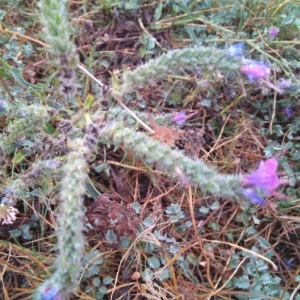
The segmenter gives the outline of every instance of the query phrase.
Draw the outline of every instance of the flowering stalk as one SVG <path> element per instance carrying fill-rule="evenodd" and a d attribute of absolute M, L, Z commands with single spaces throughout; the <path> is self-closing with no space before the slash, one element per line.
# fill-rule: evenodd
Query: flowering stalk
<path fill-rule="evenodd" d="M 67 2 L 66 0 L 42 0 L 39 2 L 40 14 L 40 20 L 43 27 L 44 39 L 47 41 L 51 48 L 50 50 L 55 56 L 59 57 L 59 61 L 60 71 L 57 78 L 61 81 L 60 92 L 68 97 L 75 95 L 77 88 L 75 81 L 75 69 L 79 63 L 79 59 L 74 44 L 70 38 L 69 27 L 68 12 L 66 8 Z"/>
<path fill-rule="evenodd" d="M 65 0 L 39 0 L 40 16 L 40 20 L 43 27 L 43 37 L 46 41 L 51 47 L 50 51 L 57 55 L 70 55 L 74 53 L 74 44 L 70 41 L 69 26 L 68 13 L 66 9 L 67 1 Z"/>
<path fill-rule="evenodd" d="M 97 132 L 100 142 L 109 146 L 113 145 L 117 148 L 121 148 L 132 153 L 137 158 L 142 159 L 147 163 L 155 166 L 169 176 L 180 180 L 182 184 L 198 185 L 203 191 L 207 191 L 215 195 L 220 195 L 234 197 L 246 197 L 252 204 L 265 205 L 266 201 L 260 196 L 259 192 L 262 191 L 263 196 L 267 196 L 276 195 L 275 190 L 281 185 L 288 184 L 288 181 L 279 179 L 277 172 L 278 163 L 276 158 L 271 158 L 261 162 L 257 170 L 250 174 L 244 175 L 234 175 L 230 174 L 226 175 L 218 173 L 214 168 L 207 165 L 201 160 L 194 160 L 186 156 L 180 151 L 171 149 L 168 145 L 162 144 L 158 141 L 153 139 L 144 133 L 138 132 L 132 129 L 124 128 L 121 123 L 114 123 L 106 126 Z"/>
<path fill-rule="evenodd" d="M 123 127 L 121 123 L 117 123 L 108 125 L 100 130 L 99 135 L 100 142 L 109 145 L 113 144 L 117 148 L 122 147 L 125 151 L 129 151 L 137 158 L 143 159 L 146 163 L 154 165 L 160 170 L 166 173 L 168 176 L 180 179 L 183 183 L 187 179 L 191 185 L 198 185 L 202 190 L 221 195 L 230 196 L 238 196 L 239 194 L 241 183 L 241 176 L 237 175 L 223 175 L 218 173 L 214 168 L 207 165 L 201 160 L 194 160 L 184 155 L 181 151 L 175 150 L 168 146 L 158 141 L 153 139 L 144 133 L 138 132 L 132 129 Z"/>
<path fill-rule="evenodd" d="M 119 97 L 127 93 L 131 93 L 137 88 L 138 88 L 155 84 L 156 80 L 166 79 L 167 74 L 185 74 L 185 72 L 198 73 L 207 70 L 211 73 L 215 69 L 222 71 L 233 72 L 237 70 L 241 67 L 242 61 L 241 57 L 229 57 L 226 50 L 219 49 L 212 47 L 198 47 L 196 48 L 189 48 L 179 49 L 171 51 L 138 67 L 132 71 L 124 72 L 123 77 L 123 83 L 120 87 L 116 87 L 113 93 L 115 96 Z"/>
<path fill-rule="evenodd" d="M 100 115 L 106 115 L 108 120 L 119 122 L 117 121 L 123 121 L 128 125 L 132 126 L 137 123 L 136 122 L 132 116 L 125 110 L 122 107 L 118 106 L 114 106 L 109 108 L 109 110 L 105 111 L 103 109 L 99 109 L 94 115 L 97 119 Z M 172 124 L 172 114 L 170 113 L 156 113 L 158 114 L 153 114 L 152 116 L 156 124 L 160 125 L 164 125 L 166 126 Z M 146 112 L 136 110 L 132 110 L 135 115 L 145 123 L 151 125 L 149 119 L 149 114 Z"/>
<path fill-rule="evenodd" d="M 84 227 L 84 223 L 85 209 L 82 198 L 85 192 L 85 181 L 87 177 L 86 170 L 86 165 L 84 157 L 88 150 L 84 145 L 84 141 L 81 139 L 73 140 L 72 148 L 74 149 L 68 155 L 67 160 L 63 168 L 64 175 L 61 184 L 61 201 L 58 219 L 58 231 L 57 229 L 59 255 L 56 260 L 56 271 L 51 278 L 45 281 L 38 289 L 33 299 L 39 300 L 47 298 L 46 294 L 56 294 L 50 299 L 67 299 L 69 295 L 78 283 L 78 279 L 81 271 L 81 261 L 84 249 L 85 242 L 83 233 Z"/>

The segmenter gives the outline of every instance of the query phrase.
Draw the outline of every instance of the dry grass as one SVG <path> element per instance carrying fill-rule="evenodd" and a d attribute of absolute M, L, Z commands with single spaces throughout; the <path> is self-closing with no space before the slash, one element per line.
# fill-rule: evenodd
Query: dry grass
<path fill-rule="evenodd" d="M 110 275 L 114 280 L 107 285 L 108 293 L 105 299 L 214 299 L 233 299 L 248 292 L 227 285 L 233 277 L 242 275 L 249 258 L 244 255 L 234 269 L 230 263 L 233 254 L 247 253 L 266 262 L 272 275 L 281 277 L 282 288 L 286 291 L 292 291 L 297 288 L 296 278 L 300 271 L 298 267 L 300 254 L 299 201 L 295 200 L 294 205 L 281 209 L 275 208 L 276 199 L 269 199 L 270 205 L 252 210 L 253 215 L 247 214 L 248 220 L 241 220 L 245 214 L 245 205 L 229 199 L 216 199 L 196 189 L 175 184 L 158 171 L 133 158 L 130 154 L 106 149 L 105 155 L 100 152 L 89 167 L 89 175 L 95 188 L 103 194 L 96 200 L 86 196 L 87 220 L 93 225 L 86 233 L 86 252 L 97 250 L 101 253 L 86 264 L 85 270 L 92 266 L 95 259 L 104 258 L 97 275 L 101 280 Z M 146 87 L 137 91 L 130 103 L 130 109 L 137 109 L 142 102 L 150 112 L 176 112 L 184 108 L 191 117 L 183 129 L 152 127 L 158 138 L 184 151 L 187 155 L 202 159 L 209 164 L 215 166 L 223 173 L 245 173 L 253 171 L 264 156 L 264 151 L 270 137 L 262 134 L 261 129 L 268 128 L 269 123 L 259 124 L 255 118 L 249 119 L 249 114 L 259 118 L 260 112 L 253 107 L 253 103 L 266 100 L 259 90 L 250 94 L 240 83 L 233 83 L 234 93 L 242 95 L 246 93 L 247 97 L 230 96 L 230 92 L 222 90 L 222 79 L 217 79 L 214 85 L 219 110 L 198 104 L 207 97 L 205 87 L 197 87 L 197 75 L 180 78 L 167 78 L 165 82 L 157 82 L 156 87 Z M 72 14 L 71 23 L 76 33 L 74 37 L 82 64 L 86 64 L 96 77 L 101 77 L 105 84 L 109 83 L 111 73 L 120 74 L 124 70 L 133 69 L 148 59 L 165 51 L 186 46 L 191 40 L 178 34 L 180 25 L 192 24 L 189 14 L 165 15 L 160 21 L 153 21 L 154 8 L 148 3 L 141 6 L 139 14 L 129 10 L 122 14 L 116 9 L 100 9 L 90 1 L 68 1 Z M 20 200 L 20 215 L 18 221 L 12 225 L 0 228 L 0 299 L 29 299 L 32 291 L 53 272 L 51 267 L 55 258 L 57 193 L 60 183 L 55 181 L 48 184 L 47 199 L 40 197 L 34 201 Z M 14 28 L 35 13 L 35 1 L 23 1 L 26 13 L 22 15 L 17 9 L 11 9 L 4 18 L 9 30 L 0 27 L 1 34 L 16 38 L 19 44 L 31 42 L 37 51 L 28 62 L 32 83 L 38 83 L 53 72 L 48 58 L 39 47 L 44 46 L 38 24 L 31 24 L 23 35 Z M 73 299 L 96 299 L 97 288 L 92 276 L 83 278 L 81 284 L 73 295 Z M 205 26 L 208 34 L 230 32 L 235 31 L 235 26 L 218 25 L 199 18 L 203 11 L 194 12 L 196 26 Z M 179 230 L 179 224 L 170 222 L 165 209 L 173 203 L 179 204 L 184 215 L 180 225 L 190 222 L 185 231 Z M 21 237 L 13 239 L 8 231 L 20 229 L 22 225 L 30 223 L 34 213 L 41 219 L 29 230 L 34 237 L 29 241 Z M 141 58 L 140 51 L 142 45 L 140 37 L 144 33 L 149 33 L 157 42 L 157 52 Z M 249 11 L 250 16 L 239 30 L 247 31 L 254 26 L 258 27 L 270 22 L 258 11 Z M 142 273 L 148 268 L 147 259 L 153 256 L 158 257 L 164 266 L 153 270 L 152 280 L 142 279 Z M 266 239 L 275 255 L 271 260 L 262 253 L 251 250 L 258 242 L 258 237 Z M 81 72 L 80 78 L 83 88 L 82 99 L 95 92 L 95 88 L 89 79 L 84 79 Z M 289 2 L 269 1 L 265 8 L 271 17 L 276 15 L 283 5 Z M 110 169 L 110 177 L 94 171 L 93 167 L 105 160 Z M 113 229 L 118 239 L 110 244 L 105 237 L 108 229 Z M 152 225 L 138 233 L 139 225 L 148 217 L 152 217 Z M 171 104 L 168 97 L 184 98 L 179 107 Z M 122 237 L 131 238 L 132 242 L 129 247 L 122 247 Z M 130 207 L 132 203 L 140 203 L 140 216 Z M 213 7 L 204 12 L 209 13 L 221 11 L 224 7 Z M 161 281 L 159 276 L 168 268 L 169 277 Z M 251 236 L 246 232 L 252 225 L 258 232 Z M 167 236 L 169 240 L 159 240 L 154 231 Z M 279 59 L 278 51 L 270 49 L 270 54 Z M 29 166 L 35 161 L 33 157 L 26 159 Z M 190 262 L 186 268 L 181 265 L 182 260 Z M 204 207 L 209 209 L 205 215 L 200 209 Z M 89 296 L 85 291 L 88 286 L 92 291 Z M 166 92 L 166 82 L 172 87 Z M 292 267 L 286 264 L 291 260 Z M 111 219 L 118 220 L 110 224 Z M 55 91 L 49 89 L 49 94 Z"/>

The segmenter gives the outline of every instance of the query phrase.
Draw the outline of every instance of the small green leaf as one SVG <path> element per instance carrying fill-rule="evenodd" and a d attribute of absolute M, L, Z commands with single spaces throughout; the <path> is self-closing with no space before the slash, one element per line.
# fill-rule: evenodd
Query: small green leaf
<path fill-rule="evenodd" d="M 268 265 L 262 260 L 258 260 L 256 264 L 256 266 L 257 270 L 261 272 L 269 269 Z"/>
<path fill-rule="evenodd" d="M 165 236 L 160 233 L 162 232 L 156 231 L 154 233 L 158 240 L 163 241 L 167 238 Z"/>
<path fill-rule="evenodd" d="M 129 247 L 130 243 L 130 239 L 129 239 L 126 237 L 122 237 L 121 240 L 121 247 L 127 249 Z"/>
<path fill-rule="evenodd" d="M 260 224 L 261 222 L 254 214 L 252 217 L 254 224 Z"/>
<path fill-rule="evenodd" d="M 135 1 L 137 0 L 130 0 L 130 1 L 125 3 L 125 9 L 130 10 L 134 10 L 139 8 L 141 6 Z"/>
<path fill-rule="evenodd" d="M 26 224 L 21 226 L 22 233 L 22 237 L 27 240 L 31 240 L 33 237 L 31 233 L 29 232 L 30 228 L 30 226 Z"/>
<path fill-rule="evenodd" d="M 33 52 L 34 51 L 33 48 L 32 44 L 28 43 L 23 46 L 24 51 L 24 55 L 26 58 L 30 57 L 30 56 Z"/>
<path fill-rule="evenodd" d="M 132 202 L 131 206 L 135 211 L 137 214 L 140 214 L 141 209 L 141 205 L 137 202 L 133 203 Z"/>
<path fill-rule="evenodd" d="M 9 232 L 12 237 L 19 237 L 22 233 L 22 231 L 20 230 L 14 229 L 16 230 L 10 230 Z"/>
<path fill-rule="evenodd" d="M 147 218 L 143 220 L 143 224 L 147 227 L 151 227 L 152 226 L 154 221 L 152 217 L 147 217 Z"/>
<path fill-rule="evenodd" d="M 250 227 L 246 229 L 246 233 L 249 235 L 253 235 L 257 234 L 257 230 L 252 226 L 250 226 Z"/>
<path fill-rule="evenodd" d="M 112 72 L 110 72 L 112 83 L 112 85 L 113 89 L 118 90 L 118 89 L 120 86 L 119 81 L 118 83 L 118 78 L 116 74 Z"/>
<path fill-rule="evenodd" d="M 212 210 L 217 210 L 220 206 L 219 202 L 217 201 L 216 201 L 211 205 L 208 207 Z"/>
<path fill-rule="evenodd" d="M 152 270 L 148 268 L 144 270 L 141 274 L 142 279 L 145 281 L 147 281 L 152 280 L 152 279 L 154 275 L 155 274 L 151 271 Z"/>
<path fill-rule="evenodd" d="M 273 283 L 273 279 L 271 275 L 268 273 L 264 273 L 260 276 L 260 280 L 261 280 L 263 284 L 268 285 L 272 284 Z"/>
<path fill-rule="evenodd" d="M 52 135 L 54 134 L 56 129 L 49 123 L 46 123 L 45 128 L 45 132 L 51 135 Z M 23 145 L 24 147 L 24 142 Z"/>
<path fill-rule="evenodd" d="M 201 207 L 199 210 L 200 213 L 205 214 L 209 213 L 209 208 L 205 207 Z"/>
<path fill-rule="evenodd" d="M 151 257 L 147 259 L 147 263 L 150 268 L 155 269 L 156 269 L 160 267 L 160 262 L 158 258 L 156 257 Z"/>
<path fill-rule="evenodd" d="M 0 10 L 0 20 L 2 20 L 6 14 L 6 11 L 5 11 L 1 9 Z"/>
<path fill-rule="evenodd" d="M 175 2 L 173 2 L 173 5 L 179 8 L 179 10 L 185 13 L 186 14 L 191 15 L 191 10 L 186 6 L 182 4 Z"/>
<path fill-rule="evenodd" d="M 99 278 L 98 277 L 94 277 L 96 278 L 93 278 L 93 284 L 95 287 L 99 287 L 100 283 L 101 283 Z"/>
<path fill-rule="evenodd" d="M 250 282 L 248 276 L 245 275 L 237 279 L 236 284 L 235 282 L 236 287 L 240 288 L 241 289 L 248 289 L 250 286 Z"/>
<path fill-rule="evenodd" d="M 170 272 L 168 268 L 164 268 L 162 271 L 156 272 L 158 273 L 157 278 L 158 276 L 159 280 L 165 280 L 170 278 Z"/>
<path fill-rule="evenodd" d="M 94 103 L 94 99 L 93 95 L 89 94 L 88 95 L 84 103 L 84 111 L 89 111 L 90 106 Z"/>
<path fill-rule="evenodd" d="M 267 249 L 270 248 L 270 243 L 264 238 L 259 236 L 258 239 L 257 237 L 258 242 L 263 249 Z"/>
<path fill-rule="evenodd" d="M 96 295 L 98 297 L 95 299 L 103 299 L 103 297 L 107 292 L 107 288 L 103 286 L 102 287 L 98 289 L 98 291 Z"/>
<path fill-rule="evenodd" d="M 103 259 L 104 258 L 100 257 L 95 260 L 93 260 L 93 264 L 96 265 L 101 265 L 103 263 Z"/>
<path fill-rule="evenodd" d="M 20 152 L 19 152 L 14 156 L 13 161 L 14 163 L 18 164 L 23 161 L 26 157 Z"/>
<path fill-rule="evenodd" d="M 33 85 L 29 83 L 24 79 L 22 74 L 21 71 L 14 67 L 12 67 L 8 70 L 6 71 L 10 72 L 13 77 L 17 83 L 21 86 L 25 88 L 32 88 L 36 90 L 40 90 L 42 89 L 41 87 L 37 85 Z"/>
<path fill-rule="evenodd" d="M 110 276 L 108 276 L 103 279 L 103 284 L 107 285 L 113 282 L 113 278 Z"/>
<path fill-rule="evenodd" d="M 109 169 L 109 165 L 108 164 L 104 162 L 105 163 L 102 163 L 98 165 L 95 167 L 94 166 L 94 170 L 98 173 L 102 173 L 101 172 L 105 171 L 106 174 L 108 172 L 105 170 Z"/>
<path fill-rule="evenodd" d="M 147 47 L 143 45 L 144 46 L 140 47 L 139 54 L 141 58 L 145 58 L 144 57 L 147 51 Z"/>
<path fill-rule="evenodd" d="M 234 269 L 237 268 L 240 262 L 238 259 L 231 259 L 229 263 L 229 266 Z"/>
<path fill-rule="evenodd" d="M 185 225 L 190 228 L 192 227 L 192 222 L 189 220 L 185 222 Z"/>
<path fill-rule="evenodd" d="M 95 199 L 97 199 L 99 197 L 100 193 L 96 188 L 90 179 L 88 178 L 85 183 L 86 190 L 89 195 Z"/>
<path fill-rule="evenodd" d="M 185 260 L 180 263 L 180 266 L 185 276 L 191 280 L 194 284 L 198 284 L 198 280 L 194 274 L 189 268 L 189 262 L 188 262 Z"/>
<path fill-rule="evenodd" d="M 225 234 L 228 240 L 232 242 L 233 240 L 234 242 L 234 234 L 230 232 L 228 232 Z"/>
<path fill-rule="evenodd" d="M 117 237 L 113 230 L 109 229 L 106 234 L 106 238 L 109 243 L 113 243 L 117 241 Z"/>
<path fill-rule="evenodd" d="M 192 265 L 196 266 L 199 262 L 199 258 L 193 255 L 188 254 L 186 258 Z"/>
<path fill-rule="evenodd" d="M 100 268 L 98 266 L 94 265 L 92 265 L 88 270 L 89 275 L 90 277 L 96 275 L 98 275 L 100 271 Z"/>
<path fill-rule="evenodd" d="M 162 13 L 162 2 L 159 2 L 155 10 L 154 16 L 154 20 L 156 21 L 159 21 L 161 17 Z"/>
<path fill-rule="evenodd" d="M 213 222 L 209 222 L 208 227 L 213 229 L 214 230 L 219 231 L 220 229 L 220 225 L 217 223 Z"/>

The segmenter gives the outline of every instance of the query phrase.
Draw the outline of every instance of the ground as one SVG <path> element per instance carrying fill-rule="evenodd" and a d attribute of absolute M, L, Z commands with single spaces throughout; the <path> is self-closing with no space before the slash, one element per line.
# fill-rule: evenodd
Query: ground
<path fill-rule="evenodd" d="M 69 11 L 67 40 L 50 40 L 38 1 L 7 0 L 0 7 L 0 131 L 1 171 L 0 244 L 0 299 L 29 299 L 34 291 L 58 269 L 59 255 L 72 244 L 76 252 L 77 233 L 84 236 L 84 252 L 78 259 L 84 264 L 72 278 L 76 278 L 70 299 L 300 299 L 299 256 L 299 142 L 299 35 L 299 1 L 198 1 L 194 0 L 152 1 L 139 0 L 99 1 L 67 1 L 66 7 L 61 3 L 64 19 Z M 232 197 L 225 192 L 225 184 L 209 182 L 205 188 L 204 174 L 198 176 L 202 184 L 196 184 L 193 175 L 179 168 L 169 169 L 167 158 L 154 150 L 156 141 L 168 153 L 180 152 L 191 161 L 204 163 L 221 175 L 232 174 L 236 180 L 254 172 L 261 162 L 273 157 L 279 164 L 273 175 L 274 192 L 254 195 L 265 201 L 263 206 L 234 191 Z M 81 183 L 83 192 L 78 191 L 79 204 L 68 211 L 64 201 L 77 187 Z M 45 289 L 44 299 L 62 299 L 63 290 L 58 287 L 51 296 Z M 118 126 L 107 136 L 100 136 L 110 124 Z M 75 48 L 66 53 L 54 45 L 64 44 Z M 181 51 L 172 62 L 166 59 L 175 50 Z M 154 158 L 146 148 L 146 142 L 153 146 Z M 133 137 L 144 142 L 128 145 Z M 203 50 L 202 56 L 193 56 L 195 49 Z M 65 226 L 73 233 L 68 241 Z M 192 49 L 187 56 L 181 55 L 186 49 Z M 73 212 L 78 209 L 78 224 Z M 57 31 L 58 38 L 66 33 Z M 77 139 L 85 141 L 84 147 Z M 154 65 L 161 58 L 161 64 Z M 128 129 L 128 136 L 122 131 Z"/>

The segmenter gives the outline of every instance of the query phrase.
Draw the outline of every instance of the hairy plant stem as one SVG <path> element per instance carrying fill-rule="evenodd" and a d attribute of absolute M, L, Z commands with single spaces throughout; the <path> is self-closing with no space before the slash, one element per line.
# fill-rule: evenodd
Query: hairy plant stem
<path fill-rule="evenodd" d="M 68 154 L 66 162 L 63 167 L 63 176 L 61 184 L 61 201 L 59 209 L 57 237 L 59 254 L 56 260 L 56 270 L 54 274 L 39 287 L 33 299 L 51 299 L 46 297 L 50 293 L 54 293 L 58 300 L 60 296 L 64 299 L 68 299 L 69 295 L 77 285 L 81 269 L 81 262 L 84 250 L 85 239 L 83 234 L 84 224 L 85 209 L 82 198 L 85 192 L 85 182 L 87 178 L 85 158 L 84 157 L 88 150 L 84 145 L 83 139 L 75 139 L 72 144 L 72 151 Z"/>
<path fill-rule="evenodd" d="M 207 165 L 202 160 L 194 160 L 184 155 L 181 151 L 172 149 L 171 147 L 151 138 L 147 134 L 135 131 L 134 129 L 124 128 L 122 123 L 114 123 L 106 126 L 100 130 L 100 134 L 99 141 L 109 146 L 114 145 L 116 149 L 121 148 L 125 151 L 132 153 L 135 157 L 143 160 L 147 163 L 156 166 L 156 168 L 164 172 L 170 177 L 179 179 L 183 182 L 187 181 L 192 185 L 198 186 L 203 190 L 216 195 L 231 196 L 239 196 L 241 183 L 241 177 L 238 175 L 224 175 L 217 172 L 214 168 Z"/>

